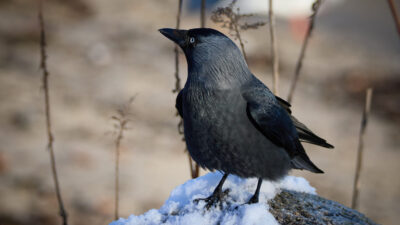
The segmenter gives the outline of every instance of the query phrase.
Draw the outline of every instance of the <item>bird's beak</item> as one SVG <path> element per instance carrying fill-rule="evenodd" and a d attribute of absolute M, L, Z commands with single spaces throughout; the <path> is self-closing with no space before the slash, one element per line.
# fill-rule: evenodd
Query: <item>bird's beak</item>
<path fill-rule="evenodd" d="M 159 32 L 177 44 L 181 46 L 185 43 L 185 39 L 187 31 L 188 30 L 182 30 L 167 28 L 162 28 L 164 29 L 159 29 Z"/>

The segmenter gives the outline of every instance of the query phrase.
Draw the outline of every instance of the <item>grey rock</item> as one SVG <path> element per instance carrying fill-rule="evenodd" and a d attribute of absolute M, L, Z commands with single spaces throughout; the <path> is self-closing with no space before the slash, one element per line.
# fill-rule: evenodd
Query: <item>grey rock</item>
<path fill-rule="evenodd" d="M 269 202 L 270 209 L 269 210 L 280 224 L 313 225 L 351 225 L 355 224 L 360 225 L 373 225 L 377 224 L 359 212 L 334 201 L 325 199 L 317 195 L 292 191 L 284 190 Z"/>

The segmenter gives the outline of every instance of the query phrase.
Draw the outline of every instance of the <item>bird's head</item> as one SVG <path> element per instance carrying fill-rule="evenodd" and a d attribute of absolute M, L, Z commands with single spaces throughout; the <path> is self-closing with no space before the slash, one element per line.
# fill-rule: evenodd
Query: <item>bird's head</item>
<path fill-rule="evenodd" d="M 206 74 L 217 79 L 225 78 L 230 79 L 237 74 L 241 80 L 245 75 L 249 74 L 248 68 L 243 56 L 239 49 L 232 40 L 227 37 L 227 36 L 216 30 L 208 28 L 198 28 L 187 30 L 182 30 L 167 28 L 165 28 L 158 31 L 181 47 L 185 54 L 188 64 L 189 74 L 193 73 L 200 74 Z"/>

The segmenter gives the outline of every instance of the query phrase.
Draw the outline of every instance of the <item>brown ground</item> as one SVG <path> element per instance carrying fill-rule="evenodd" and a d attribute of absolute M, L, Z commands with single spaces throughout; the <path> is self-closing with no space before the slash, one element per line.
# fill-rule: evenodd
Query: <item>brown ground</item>
<path fill-rule="evenodd" d="M 62 191 L 71 224 L 107 224 L 113 219 L 113 186 L 114 170 L 113 137 L 107 133 L 113 130 L 111 117 L 117 108 L 137 93 L 133 108 L 133 120 L 122 142 L 121 165 L 121 190 L 120 215 L 126 217 L 133 213 L 138 214 L 160 206 L 174 187 L 189 179 L 188 160 L 183 152 L 184 146 L 176 130 L 177 120 L 174 107 L 175 96 L 170 92 L 174 86 L 172 44 L 157 32 L 158 28 L 175 26 L 176 1 L 140 1 L 74 0 L 67 3 L 60 1 L 46 2 L 45 11 L 48 39 L 51 102 L 56 154 Z M 312 129 L 335 145 L 335 150 L 326 150 L 307 145 L 308 152 L 315 163 L 327 172 L 323 176 L 298 171 L 293 174 L 306 177 L 322 196 L 349 205 L 350 201 L 364 88 L 370 85 L 376 86 L 369 126 L 365 139 L 364 167 L 361 178 L 360 211 L 380 224 L 397 224 L 400 219 L 399 208 L 400 195 L 399 162 L 400 157 L 399 100 L 400 46 L 386 5 L 369 0 L 361 8 L 354 3 L 348 3 L 322 15 L 312 40 L 293 104 L 294 114 Z M 2 0 L 0 4 L 0 184 L 0 224 L 58 224 L 57 207 L 49 166 L 44 123 L 43 97 L 41 87 L 41 73 L 39 69 L 38 26 L 34 1 L 23 0 L 11 1 Z M 244 34 L 252 71 L 267 84 L 271 84 L 270 74 L 268 30 L 264 27 Z M 281 57 L 281 96 L 285 98 L 301 43 L 293 39 L 285 21 L 280 21 L 278 25 L 279 49 Z M 181 25 L 186 28 L 199 26 L 198 16 L 186 12 Z M 183 62 L 181 69 L 184 78 L 187 66 Z M 210 26 L 218 27 L 209 21 Z"/>

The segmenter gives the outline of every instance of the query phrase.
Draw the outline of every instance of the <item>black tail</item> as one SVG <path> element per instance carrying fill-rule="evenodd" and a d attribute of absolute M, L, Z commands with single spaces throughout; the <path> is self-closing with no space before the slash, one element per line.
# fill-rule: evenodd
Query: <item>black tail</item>
<path fill-rule="evenodd" d="M 294 169 L 298 169 L 302 170 L 304 169 L 310 171 L 314 173 L 324 173 L 324 171 L 323 171 L 316 166 L 310 159 L 302 157 L 303 156 L 295 156 L 291 161 L 292 166 Z"/>
<path fill-rule="evenodd" d="M 303 147 L 299 141 L 298 144 L 296 146 L 298 149 L 300 153 L 300 154 L 294 156 L 291 160 L 292 167 L 295 169 L 300 169 L 300 170 L 304 169 L 310 171 L 314 173 L 325 173 L 315 165 L 309 158 L 306 154 L 306 153 Z"/>
<path fill-rule="evenodd" d="M 327 143 L 327 141 L 322 138 L 318 136 L 314 133 L 307 127 L 293 116 L 290 107 L 291 107 L 290 103 L 287 102 L 281 98 L 277 96 L 275 96 L 278 101 L 283 108 L 284 108 L 291 118 L 292 121 L 298 133 L 300 141 L 309 143 L 313 144 L 327 148 L 335 148 L 331 144 Z"/>
<path fill-rule="evenodd" d="M 327 148 L 333 148 L 335 147 L 328 143 L 326 143 L 328 142 L 324 139 L 318 136 L 309 129 L 303 124 L 299 121 L 293 116 L 291 116 L 291 118 L 295 126 L 299 136 L 300 141 L 309 143 L 313 144 Z"/>

